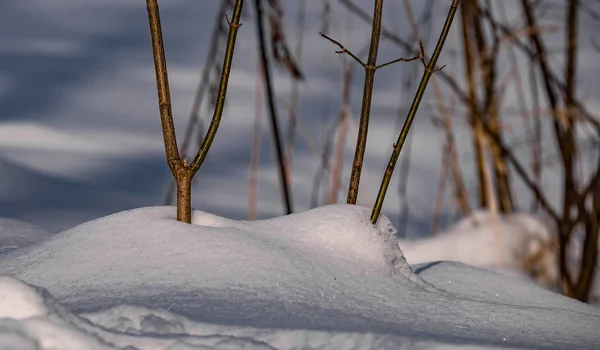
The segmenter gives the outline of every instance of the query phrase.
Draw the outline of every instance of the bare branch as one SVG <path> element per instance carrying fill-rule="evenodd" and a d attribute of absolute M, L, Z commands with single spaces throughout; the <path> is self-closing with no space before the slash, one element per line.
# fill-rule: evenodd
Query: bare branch
<path fill-rule="evenodd" d="M 366 64 L 360 59 L 342 45 L 342 44 L 328 36 L 322 32 L 318 33 L 323 37 L 330 41 L 334 44 L 341 48 L 338 50 L 334 51 L 339 54 L 341 54 L 346 53 L 362 66 L 366 68 Z"/>

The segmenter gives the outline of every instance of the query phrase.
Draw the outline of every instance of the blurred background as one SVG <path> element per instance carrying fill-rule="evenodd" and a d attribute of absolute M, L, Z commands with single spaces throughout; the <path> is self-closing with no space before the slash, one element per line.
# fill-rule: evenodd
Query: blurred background
<path fill-rule="evenodd" d="M 445 68 L 434 74 L 401 155 L 383 209 L 403 238 L 421 238 L 442 232 L 461 219 L 481 210 L 496 214 L 531 213 L 551 227 L 564 290 L 573 297 L 586 294 L 591 280 L 583 274 L 570 275 L 566 267 L 570 242 L 576 242 L 576 270 L 591 271 L 596 266 L 600 212 L 600 106 L 598 83 L 600 3 L 596 1 L 462 0 L 438 65 Z M 172 178 L 166 163 L 157 102 L 154 70 L 145 2 L 138 0 L 2 0 L 0 10 L 0 216 L 26 221 L 56 232 L 92 219 L 131 208 L 169 204 Z M 334 53 L 339 48 L 318 35 L 322 31 L 366 61 L 374 2 L 359 0 L 263 1 L 263 19 L 276 116 L 271 115 L 260 58 L 255 1 L 246 1 L 236 47 L 223 119 L 208 157 L 194 179 L 193 208 L 236 219 L 268 218 L 285 214 L 279 165 L 285 167 L 294 212 L 318 206 L 345 202 L 360 113 L 364 70 L 345 55 Z M 182 153 L 193 159 L 210 121 L 228 32 L 225 14 L 231 14 L 234 0 L 175 0 L 159 1 L 177 137 Z M 372 206 L 388 159 L 423 72 L 421 61 L 395 63 L 376 72 L 368 140 L 358 204 Z M 427 57 L 431 54 L 451 2 L 445 0 L 385 1 L 378 64 L 417 54 L 421 40 Z M 273 133 L 277 132 L 286 164 L 278 164 Z M 279 122 L 275 132 L 271 117 Z"/>

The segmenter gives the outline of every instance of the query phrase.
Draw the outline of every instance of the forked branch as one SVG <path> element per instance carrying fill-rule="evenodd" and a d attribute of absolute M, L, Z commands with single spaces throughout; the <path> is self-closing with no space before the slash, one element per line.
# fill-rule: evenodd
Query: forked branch
<path fill-rule="evenodd" d="M 198 153 L 192 164 L 188 165 L 187 159 L 181 160 L 178 150 L 173 120 L 166 62 L 160 21 L 159 8 L 157 0 L 146 0 L 151 36 L 157 84 L 158 98 L 167 162 L 175 179 L 177 187 L 177 221 L 191 223 L 191 180 L 204 160 L 218 129 L 223 110 L 237 32 L 240 26 L 240 19 L 244 0 L 236 0 L 232 21 L 227 20 L 230 27 L 217 100 L 211 124 Z"/>
<path fill-rule="evenodd" d="M 338 50 L 334 51 L 339 54 L 347 54 L 351 57 L 365 69 L 371 69 L 376 70 L 401 61 L 406 62 L 413 61 L 419 59 L 423 60 L 424 56 L 423 55 L 422 43 L 420 43 L 421 51 L 418 55 L 408 58 L 401 57 L 380 65 L 375 65 L 374 67 L 368 66 L 368 64 L 364 62 L 349 50 L 336 40 L 330 37 L 322 32 L 319 32 L 319 35 L 325 38 L 330 41 L 334 44 L 341 48 Z"/>

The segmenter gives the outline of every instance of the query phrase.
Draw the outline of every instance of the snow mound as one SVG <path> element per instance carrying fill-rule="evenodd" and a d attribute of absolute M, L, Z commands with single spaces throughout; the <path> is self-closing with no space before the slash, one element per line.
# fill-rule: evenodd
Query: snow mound
<path fill-rule="evenodd" d="M 560 276 L 556 265 L 558 260 L 555 246 L 554 236 L 551 229 L 537 218 L 531 215 L 522 213 L 500 216 L 484 211 L 479 211 L 460 221 L 450 229 L 434 237 L 411 241 L 405 240 L 400 241 L 400 246 L 410 264 L 416 264 L 440 260 L 460 262 L 474 266 L 494 269 L 501 272 L 523 271 L 524 274 L 537 276 L 539 282 L 548 287 L 553 287 L 557 282 Z"/>
<path fill-rule="evenodd" d="M 52 232 L 46 230 L 38 226 L 22 221 L 6 218 L 0 218 L 0 253 L 10 250 L 26 246 L 42 240 L 52 235 Z"/>
<path fill-rule="evenodd" d="M 370 222 L 370 209 L 361 206 L 341 204 L 336 204 L 313 209 L 306 212 L 267 220 L 252 222 L 245 222 L 244 227 L 249 230 L 265 236 L 282 243 L 286 242 L 291 246 L 313 257 L 317 256 L 329 261 L 336 261 L 350 268 L 355 273 L 371 268 L 380 270 L 385 269 L 389 275 L 401 275 L 425 286 L 422 282 L 412 271 L 399 247 L 395 229 L 387 217 L 382 216 L 374 227 Z M 206 222 L 224 224 L 217 220 L 213 216 L 205 213 L 197 213 L 194 217 L 193 223 L 201 225 Z"/>
<path fill-rule="evenodd" d="M 375 228 L 369 221 L 370 209 L 348 205 L 333 205 L 279 218 L 254 222 L 232 221 L 199 211 L 193 213 L 193 226 L 175 221 L 175 209 L 170 207 L 143 208 L 119 213 L 86 223 L 55 235 L 41 244 L 13 251 L 0 258 L 0 273 L 15 276 L 29 283 L 42 286 L 69 305 L 77 305 L 83 310 L 91 310 L 108 302 L 115 305 L 139 299 L 157 298 L 169 309 L 172 298 L 183 299 L 202 297 L 212 301 L 198 305 L 197 313 L 220 311 L 225 312 L 230 308 L 230 299 L 238 300 L 240 304 L 256 307 L 275 300 L 282 305 L 295 304 L 306 317 L 329 307 L 331 300 L 343 298 L 340 312 L 361 301 L 353 297 L 344 299 L 345 292 L 363 288 L 362 284 L 398 283 L 391 280 L 407 280 L 421 291 L 433 288 L 413 273 L 399 249 L 394 229 L 387 218 L 383 217 Z M 270 325 L 277 323 L 264 315 L 252 314 L 252 320 L 260 319 Z M 310 305 L 311 309 L 302 309 L 299 305 Z"/>
<path fill-rule="evenodd" d="M 4 334 L 14 342 L 42 341 L 45 336 L 32 336 L 31 323 L 46 320 L 56 327 L 49 336 L 66 331 L 100 346 L 147 349 L 275 348 L 279 349 L 376 348 L 434 348 L 441 346 L 499 348 L 564 348 L 593 349 L 599 342 L 600 310 L 556 294 L 542 294 L 528 283 L 470 267 L 443 263 L 413 272 L 400 251 L 393 227 L 384 216 L 376 227 L 369 223 L 370 209 L 356 206 L 333 205 L 279 218 L 255 222 L 235 221 L 196 211 L 191 225 L 175 221 L 175 209 L 167 207 L 144 208 L 120 213 L 86 223 L 37 244 L 12 251 L 0 257 L 0 273 L 47 289 L 61 304 L 35 289 L 44 304 L 19 283 L 2 281 L 21 296 L 11 296 L 15 303 L 30 303 L 21 314 L 3 319 Z M 548 305 L 535 303 L 541 294 Z M 95 349 L 86 345 L 79 348 Z"/>
<path fill-rule="evenodd" d="M 87 289 L 127 282 L 131 276 L 148 280 L 155 276 L 171 275 L 173 279 L 189 280 L 198 274 L 198 267 L 241 277 L 253 274 L 275 273 L 290 262 L 290 253 L 295 254 L 312 268 L 318 266 L 321 272 L 328 273 L 327 267 L 334 267 L 353 274 L 401 275 L 426 286 L 412 271 L 399 248 L 395 232 L 389 220 L 383 216 L 375 227 L 369 223 L 367 208 L 349 205 L 334 205 L 280 218 L 251 222 L 237 222 L 199 211 L 193 212 L 193 226 L 174 221 L 174 209 L 170 207 L 156 207 L 131 210 L 86 223 L 56 235 L 44 244 L 8 255 L 3 261 L 3 270 L 10 273 L 26 275 L 28 281 L 45 285 L 54 293 L 52 285 L 68 283 L 71 287 Z M 88 275 L 94 275 L 93 285 L 81 283 Z M 229 262 L 213 258 L 231 256 Z M 69 266 L 68 276 L 62 271 L 64 266 Z M 128 266 L 127 271 L 120 271 L 122 266 Z"/>

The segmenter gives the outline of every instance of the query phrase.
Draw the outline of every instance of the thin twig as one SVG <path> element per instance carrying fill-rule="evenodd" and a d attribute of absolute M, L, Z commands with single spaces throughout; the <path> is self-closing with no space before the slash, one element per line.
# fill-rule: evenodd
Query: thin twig
<path fill-rule="evenodd" d="M 262 7 L 262 0 L 255 0 L 257 28 L 258 42 L 265 84 L 267 99 L 269 110 L 273 137 L 278 165 L 280 181 L 282 189 L 284 206 L 286 215 L 293 213 L 291 193 L 285 170 L 285 162 L 280 139 L 277 112 L 271 78 L 270 68 L 267 56 L 267 52 L 264 34 L 263 12 Z"/>
<path fill-rule="evenodd" d="M 366 147 L 373 89 L 380 34 L 381 30 L 383 6 L 383 0 L 375 0 L 374 5 L 374 13 L 371 37 L 367 65 L 364 66 L 365 72 L 362 103 L 357 140 L 349 185 L 347 200 L 347 204 L 356 204 L 358 196 L 360 180 Z"/>
<path fill-rule="evenodd" d="M 331 172 L 331 181 L 328 202 L 329 204 L 333 204 L 337 202 L 339 192 L 341 184 L 341 174 L 343 166 L 344 152 L 349 124 L 349 119 L 351 118 L 350 101 L 352 70 L 350 62 L 346 59 L 345 59 L 343 71 L 342 88 L 342 105 L 339 119 L 334 163 Z"/>
<path fill-rule="evenodd" d="M 453 0 L 441 33 L 433 53 L 432 57 L 425 70 L 404 124 L 399 135 L 398 139 L 395 144 L 388 165 L 384 174 L 374 207 L 371 216 L 371 223 L 375 224 L 379 217 L 387 189 L 391 180 L 394 168 L 411 125 L 414 119 L 428 82 L 435 68 L 436 62 L 440 55 L 454 17 L 458 7 L 459 0 Z"/>
<path fill-rule="evenodd" d="M 253 132 L 253 137 L 251 153 L 250 168 L 249 191 L 249 209 L 248 220 L 257 220 L 258 175 L 260 156 L 261 123 L 262 111 L 262 97 L 261 90 L 263 82 L 263 77 L 262 70 L 258 64 L 255 88 L 255 118 Z"/>
<path fill-rule="evenodd" d="M 229 78 L 237 34 L 238 30 L 241 26 L 240 19 L 242 10 L 243 0 L 237 0 L 234 8 L 233 19 L 231 20 L 226 16 L 227 21 L 230 27 L 224 61 L 219 86 L 218 95 L 215 108 L 211 122 L 205 138 L 197 154 L 190 167 L 193 173 L 196 173 L 205 159 L 209 149 L 213 141 L 220 123 L 224 107 Z"/>
<path fill-rule="evenodd" d="M 341 48 L 338 50 L 334 51 L 339 54 L 343 54 L 345 53 L 349 55 L 351 57 L 363 67 L 366 67 L 366 64 L 359 58 L 350 51 L 347 49 L 340 43 L 334 39 L 333 39 L 322 32 L 320 32 L 319 35 L 325 38 L 330 41 L 334 44 Z"/>
<path fill-rule="evenodd" d="M 341 49 L 334 51 L 339 54 L 347 54 L 360 64 L 363 68 L 367 68 L 367 64 L 365 63 L 359 58 L 344 46 L 336 40 L 328 36 L 322 32 L 319 32 L 320 35 L 339 47 Z M 401 57 L 380 65 L 376 65 L 373 69 L 376 70 L 401 61 L 406 62 L 410 62 L 419 59 L 423 59 L 422 49 L 421 52 L 415 56 L 407 58 Z"/>
<path fill-rule="evenodd" d="M 289 109 L 289 114 L 287 134 L 286 145 L 286 171 L 288 183 L 292 183 L 293 165 L 293 158 L 296 132 L 298 108 L 299 92 L 300 82 L 296 79 L 292 77 L 292 82 L 291 101 Z M 306 0 L 301 0 L 299 6 L 297 17 L 296 28 L 297 37 L 296 38 L 296 45 L 294 53 L 298 65 L 300 65 L 301 61 L 303 45 L 304 27 Z"/>
<path fill-rule="evenodd" d="M 375 69 L 379 69 L 385 67 L 394 63 L 401 62 L 399 61 L 408 62 L 413 61 L 418 59 L 422 59 L 422 54 L 420 54 L 413 57 L 407 58 L 405 58 L 401 57 L 386 63 L 379 65 L 377 65 Z"/>
<path fill-rule="evenodd" d="M 174 174 L 176 164 L 181 163 L 176 138 L 173 120 L 167 69 L 159 12 L 157 0 L 147 0 L 147 7 L 149 18 L 154 60 L 158 94 L 158 98 L 165 150 L 168 164 Z"/>

